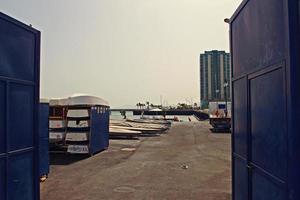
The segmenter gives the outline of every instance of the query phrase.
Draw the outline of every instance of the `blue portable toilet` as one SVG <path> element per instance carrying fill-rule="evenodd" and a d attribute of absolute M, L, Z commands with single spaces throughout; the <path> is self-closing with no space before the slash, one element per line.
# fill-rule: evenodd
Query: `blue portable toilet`
<path fill-rule="evenodd" d="M 66 111 L 65 116 L 59 118 L 59 124 L 63 124 L 65 127 L 63 136 L 58 137 L 63 140 L 58 142 L 60 143 L 56 143 L 56 147 L 60 145 L 60 149 L 69 153 L 74 154 L 87 154 L 92 155 L 103 150 L 107 149 L 109 145 L 109 106 L 108 102 L 98 97 L 87 95 L 74 95 L 67 98 L 50 100 L 50 107 L 55 108 L 64 108 Z M 54 138 L 57 137 L 58 131 L 54 132 L 50 131 L 50 138 Z M 55 130 L 55 125 L 58 121 L 52 121 L 51 130 Z M 63 122 L 60 120 L 64 120 Z"/>
<path fill-rule="evenodd" d="M 230 20 L 230 30 L 232 61 L 232 86 L 233 90 L 232 97 L 233 106 L 232 115 L 232 152 L 233 200 L 300 200 L 300 133 L 299 129 L 300 115 L 300 40 L 299 0 L 244 0 Z"/>
<path fill-rule="evenodd" d="M 46 177 L 48 177 L 49 171 L 49 100 L 47 99 L 42 99 L 40 100 L 39 109 L 39 163 L 40 169 L 39 167 L 40 172 L 40 176 L 41 180 Z"/>
<path fill-rule="evenodd" d="M 40 55 L 40 33 L 39 31 L 20 22 L 0 12 L 0 111 L 0 200 L 39 200 L 39 156 L 38 147 L 39 133 L 38 129 L 39 79 Z"/>

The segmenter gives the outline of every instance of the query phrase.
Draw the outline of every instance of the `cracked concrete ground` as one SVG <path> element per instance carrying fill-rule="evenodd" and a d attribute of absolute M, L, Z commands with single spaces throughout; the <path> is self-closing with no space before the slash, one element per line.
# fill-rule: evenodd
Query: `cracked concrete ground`
<path fill-rule="evenodd" d="M 63 155 L 51 155 L 51 165 L 49 177 L 44 183 L 41 183 L 41 200 L 91 200 L 110 199 L 117 200 L 122 199 L 135 200 L 166 200 L 183 199 L 212 200 L 231 200 L 231 175 L 230 134 L 211 133 L 209 124 L 206 120 L 205 122 L 193 122 L 175 123 L 169 131 L 159 137 L 149 137 L 138 140 L 110 140 L 110 146 L 108 150 L 97 154 L 92 157 L 73 156 Z"/>

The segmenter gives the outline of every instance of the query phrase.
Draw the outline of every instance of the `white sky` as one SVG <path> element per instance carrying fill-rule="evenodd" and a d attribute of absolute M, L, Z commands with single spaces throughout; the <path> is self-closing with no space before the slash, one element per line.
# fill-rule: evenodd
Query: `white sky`
<path fill-rule="evenodd" d="M 113 107 L 123 107 L 146 101 L 156 104 L 160 103 L 160 95 L 165 103 L 172 104 L 189 101 L 199 102 L 199 54 L 207 50 L 229 50 L 228 27 L 223 21 L 224 18 L 230 17 L 242 0 L 0 0 L 0 11 L 31 25 L 42 32 L 41 86 L 41 97 L 63 97 L 75 93 L 86 93 L 98 96 L 108 100 Z"/>

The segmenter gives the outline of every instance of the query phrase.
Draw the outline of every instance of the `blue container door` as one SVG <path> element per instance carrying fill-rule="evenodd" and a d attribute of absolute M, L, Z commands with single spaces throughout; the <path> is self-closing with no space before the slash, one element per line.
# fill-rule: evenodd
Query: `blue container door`
<path fill-rule="evenodd" d="M 103 107 L 93 107 L 91 110 L 91 138 L 90 145 L 91 153 L 95 153 L 108 148 L 109 144 L 109 110 Z"/>
<path fill-rule="evenodd" d="M 39 87 L 39 47 L 40 33 L 1 13 L 0 14 L 0 178 L 0 199 L 13 200 L 28 200 L 39 199 L 38 155 L 38 115 Z"/>
<path fill-rule="evenodd" d="M 285 74 L 285 68 L 283 64 L 249 76 L 249 82 L 250 118 L 250 138 L 251 152 L 250 161 L 251 187 L 252 199 L 259 200 L 267 199 L 278 200 L 286 199 L 287 161 L 287 144 L 288 142 L 286 112 L 286 97 Z"/>
<path fill-rule="evenodd" d="M 0 178 L 0 199 L 6 199 L 6 172 L 7 174 L 6 169 L 6 82 L 1 80 L 0 83 L 0 111 L 1 109 L 0 116 Z"/>
<path fill-rule="evenodd" d="M 107 149 L 109 145 L 109 112 L 108 108 L 102 107 L 100 109 L 100 118 L 101 140 L 102 141 L 101 143 L 104 149 Z"/>
<path fill-rule="evenodd" d="M 232 175 L 233 187 L 233 200 L 248 200 L 249 193 L 248 192 L 249 185 L 248 183 L 249 177 L 248 166 L 249 162 L 248 151 L 248 120 L 248 111 L 247 107 L 248 103 L 247 96 L 247 78 L 245 77 L 234 81 L 232 85 L 233 91 L 232 93 L 233 97 L 232 101 L 233 105 L 233 117 L 232 124 L 233 122 L 232 135 L 232 163 L 233 171 Z"/>
<path fill-rule="evenodd" d="M 280 64 L 261 71 L 233 81 L 233 103 L 234 107 L 233 112 L 233 133 L 232 137 L 233 159 L 233 196 L 234 200 L 264 200 L 268 199 L 277 200 L 282 200 L 286 199 L 287 163 L 287 147 L 288 139 L 287 135 L 286 102 L 286 97 L 285 68 L 283 64 Z"/>
<path fill-rule="evenodd" d="M 288 38 L 287 21 L 288 17 L 287 6 L 288 1 L 280 0 L 245 0 L 231 19 L 231 43 L 232 63 L 233 112 L 232 157 L 233 172 L 233 200 L 283 200 L 288 199 L 287 190 L 288 131 L 287 130 L 287 84 L 286 77 L 289 77 L 286 67 L 288 57 L 287 46 Z"/>
<path fill-rule="evenodd" d="M 39 110 L 39 163 L 40 169 L 39 167 L 40 172 L 40 176 L 48 175 L 49 171 L 49 104 L 47 103 L 40 103 Z"/>

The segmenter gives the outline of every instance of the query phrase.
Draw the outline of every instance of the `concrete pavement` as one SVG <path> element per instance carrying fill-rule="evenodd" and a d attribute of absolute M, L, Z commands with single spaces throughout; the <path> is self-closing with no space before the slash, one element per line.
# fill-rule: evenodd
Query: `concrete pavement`
<path fill-rule="evenodd" d="M 91 157 L 56 155 L 51 157 L 51 171 L 47 180 L 41 184 L 41 200 L 90 200 L 111 199 L 115 200 L 124 199 L 166 200 L 171 199 L 227 200 L 231 200 L 231 177 L 230 134 L 212 134 L 209 130 L 210 127 L 207 121 L 203 122 L 195 122 L 175 123 L 169 131 L 169 132 L 158 137 L 141 138 L 140 140 L 111 140 L 109 149 Z"/>

